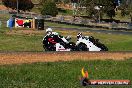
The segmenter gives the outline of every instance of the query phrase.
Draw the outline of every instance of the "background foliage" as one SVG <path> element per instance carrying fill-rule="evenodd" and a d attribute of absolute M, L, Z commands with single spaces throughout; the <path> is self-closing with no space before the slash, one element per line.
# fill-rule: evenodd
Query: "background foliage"
<path fill-rule="evenodd" d="M 24 11 L 32 9 L 34 6 L 34 4 L 30 1 L 32 0 L 18 0 L 19 4 L 19 8 L 18 6 L 19 10 L 23 10 Z M 17 0 L 2 0 L 3 3 L 6 7 L 14 9 L 17 9 Z"/>

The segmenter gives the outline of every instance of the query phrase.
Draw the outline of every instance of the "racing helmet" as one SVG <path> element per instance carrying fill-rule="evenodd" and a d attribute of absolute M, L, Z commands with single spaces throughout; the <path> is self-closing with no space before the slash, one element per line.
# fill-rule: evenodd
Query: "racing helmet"
<path fill-rule="evenodd" d="M 47 28 L 46 31 L 47 32 L 52 32 L 52 29 L 51 28 Z"/>
<path fill-rule="evenodd" d="M 46 35 L 51 35 L 52 33 L 52 29 L 51 28 L 47 28 L 46 31 Z"/>
<path fill-rule="evenodd" d="M 82 33 L 78 33 L 77 36 L 78 39 L 82 37 Z"/>

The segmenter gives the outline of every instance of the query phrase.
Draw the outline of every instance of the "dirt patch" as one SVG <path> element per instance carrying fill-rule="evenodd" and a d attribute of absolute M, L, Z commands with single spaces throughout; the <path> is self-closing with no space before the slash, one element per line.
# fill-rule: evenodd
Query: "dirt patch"
<path fill-rule="evenodd" d="M 8 10 L 8 8 L 3 5 L 0 5 L 0 10 Z"/>
<path fill-rule="evenodd" d="M 20 29 L 21 30 L 17 29 L 19 30 L 14 30 L 6 32 L 7 35 L 43 35 L 45 31 L 43 30 L 39 31 L 31 29 L 24 30 Z"/>
<path fill-rule="evenodd" d="M 63 61 L 81 60 L 104 60 L 108 59 L 117 60 L 122 60 L 132 58 L 132 53 L 130 52 L 38 52 L 40 53 L 34 52 L 17 52 L 12 53 L 0 53 L 0 65 L 9 64 L 16 64 L 27 63 L 42 62 L 48 62 Z"/>

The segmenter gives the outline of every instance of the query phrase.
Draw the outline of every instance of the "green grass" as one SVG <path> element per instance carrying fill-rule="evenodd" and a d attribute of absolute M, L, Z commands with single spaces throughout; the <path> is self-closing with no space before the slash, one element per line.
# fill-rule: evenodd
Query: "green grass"
<path fill-rule="evenodd" d="M 49 22 L 45 22 L 45 26 L 56 27 L 69 28 L 79 28 L 79 26 L 70 25 L 62 24 L 55 23 Z"/>
<path fill-rule="evenodd" d="M 22 33 L 10 34 L 8 33 L 11 33 L 8 28 L 3 28 L 1 29 L 0 30 L 0 51 L 43 51 L 42 42 L 43 36 L 37 35 L 23 34 Z M 22 30 L 20 29 L 13 29 L 14 33 L 17 31 Z M 26 28 L 25 30 L 27 30 Z"/>
<path fill-rule="evenodd" d="M 114 34 L 116 35 L 112 34 L 107 35 L 109 34 L 101 34 L 103 35 L 99 34 L 99 35 L 95 33 L 93 36 L 94 36 L 99 39 L 100 39 L 101 43 L 102 41 L 107 47 L 108 45 L 109 50 L 112 51 L 131 51 L 132 49 L 132 45 L 131 47 L 132 42 L 132 38 L 131 40 L 132 35 L 118 35 Z"/>
<path fill-rule="evenodd" d="M 0 14 L 0 19 L 4 21 L 6 21 L 10 18 L 10 14 Z"/>
<path fill-rule="evenodd" d="M 28 64 L 10 65 L 0 66 L 0 88 L 83 88 L 80 84 L 79 78 L 82 77 L 81 72 L 81 68 L 84 67 L 86 71 L 87 70 L 88 70 L 90 79 L 127 79 L 132 80 L 132 59 L 127 59 L 129 60 L 121 61 L 106 60 L 102 61 L 101 60 L 89 61 L 85 61 L 59 62 L 54 62 L 40 63 Z M 115 86 L 113 87 L 109 86 L 106 87 L 97 87 L 100 88 L 131 88 L 130 86 L 128 87 L 122 86 L 124 87 L 119 86 Z M 96 88 L 94 87 L 86 87 L 89 88 Z"/>
<path fill-rule="evenodd" d="M 42 37 L 36 36 L 23 36 L 9 35 L 1 35 L 0 38 L 1 39 L 0 44 L 0 50 L 5 51 L 42 51 L 43 50 L 42 47 Z"/>
<path fill-rule="evenodd" d="M 44 31 L 37 30 L 29 31 L 32 33 L 24 33 L 24 31 L 29 30 L 27 29 L 13 29 L 13 30 L 11 33 L 8 28 L 3 27 L 1 28 L 0 29 L 0 51 L 43 51 L 42 42 L 43 37 L 45 33 Z M 131 51 L 132 49 L 132 45 L 131 47 L 132 41 L 132 35 L 123 35 L 109 34 L 99 33 L 101 34 L 88 32 L 83 32 L 81 31 L 86 37 L 86 35 L 90 36 L 94 36 L 96 38 L 100 39 L 100 41 L 106 45 L 109 49 L 109 51 Z M 79 31 L 80 33 L 81 28 L 77 31 L 78 30 L 68 30 L 54 29 L 54 31 L 56 31 L 60 34 L 64 36 L 70 35 L 72 36 L 72 40 L 70 40 L 76 42 L 76 36 Z M 63 27 L 66 25 L 61 25 L 61 27 Z M 52 24 L 47 24 L 50 25 Z M 21 32 L 22 30 L 23 32 Z"/>
<path fill-rule="evenodd" d="M 73 11 L 71 10 L 65 10 L 64 12 L 60 11 L 59 12 L 58 14 L 61 15 L 65 15 L 63 16 L 67 15 L 71 15 L 72 16 L 73 15 Z"/>

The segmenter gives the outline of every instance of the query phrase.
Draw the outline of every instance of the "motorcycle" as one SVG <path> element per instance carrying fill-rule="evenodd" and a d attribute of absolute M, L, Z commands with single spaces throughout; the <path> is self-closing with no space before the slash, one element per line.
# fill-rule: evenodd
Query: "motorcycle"
<path fill-rule="evenodd" d="M 45 50 L 46 51 L 108 51 L 108 48 L 103 44 L 98 40 L 100 39 L 96 39 L 92 36 L 83 36 L 78 38 L 76 43 L 72 42 L 66 43 L 62 40 L 60 35 L 55 35 L 51 36 L 45 36 L 43 39 L 43 47 Z M 65 39 L 68 41 L 72 40 L 71 39 L 71 37 L 66 37 Z"/>
<path fill-rule="evenodd" d="M 62 40 L 60 35 L 54 35 L 52 36 L 45 36 L 43 39 L 43 47 L 45 50 L 46 51 L 76 51 L 76 46 L 74 42 L 72 42 L 66 43 Z M 70 41 L 71 38 L 68 37 L 64 38 L 68 41 Z"/>
<path fill-rule="evenodd" d="M 96 39 L 92 36 L 83 36 L 79 38 L 78 39 L 76 43 L 76 44 L 78 51 L 108 51 L 108 48 L 103 44 L 98 40 L 100 39 Z"/>

